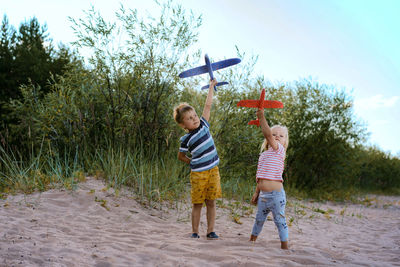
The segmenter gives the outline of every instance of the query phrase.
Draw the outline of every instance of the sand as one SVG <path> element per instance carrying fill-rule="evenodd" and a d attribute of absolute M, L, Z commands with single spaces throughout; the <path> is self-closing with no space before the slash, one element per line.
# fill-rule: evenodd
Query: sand
<path fill-rule="evenodd" d="M 126 190 L 121 190 L 117 197 L 112 188 L 108 190 L 102 181 L 89 177 L 86 182 L 79 184 L 78 189 L 74 191 L 55 189 L 40 193 L 12 195 L 5 199 L 0 200 L 0 266 L 400 266 L 400 197 L 369 196 L 363 204 L 349 204 L 319 203 L 288 198 L 287 216 L 290 234 L 289 250 L 281 250 L 278 234 L 273 221 L 268 220 L 256 243 L 248 242 L 256 211 L 254 205 L 242 210 L 241 203 L 224 200 L 218 202 L 216 225 L 216 231 L 221 239 L 209 241 L 205 237 L 206 226 L 205 209 L 203 209 L 200 230 L 201 238 L 196 240 L 189 238 L 191 232 L 190 213 L 190 203 L 157 204 L 152 206 L 139 204 L 138 198 Z"/>

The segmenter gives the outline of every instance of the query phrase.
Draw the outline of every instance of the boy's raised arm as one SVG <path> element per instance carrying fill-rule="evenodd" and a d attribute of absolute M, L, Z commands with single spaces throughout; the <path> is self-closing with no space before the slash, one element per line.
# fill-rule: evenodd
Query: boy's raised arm
<path fill-rule="evenodd" d="M 264 115 L 264 109 L 258 109 L 257 112 L 257 116 L 259 120 L 261 129 L 264 136 L 267 140 L 268 144 L 275 150 L 279 149 L 278 148 L 278 144 L 272 134 L 272 131 L 267 122 Z"/>
<path fill-rule="evenodd" d="M 217 83 L 216 79 L 214 77 L 214 79 L 210 81 L 210 84 L 208 93 L 203 111 L 202 116 L 203 117 L 208 121 L 209 121 L 213 98 L 214 88 Z"/>

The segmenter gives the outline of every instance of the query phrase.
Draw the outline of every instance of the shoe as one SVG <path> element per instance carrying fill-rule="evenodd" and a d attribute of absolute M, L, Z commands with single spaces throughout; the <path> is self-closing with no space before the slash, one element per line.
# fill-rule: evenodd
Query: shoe
<path fill-rule="evenodd" d="M 211 240 L 215 240 L 219 238 L 219 236 L 214 232 L 209 232 L 211 233 L 207 234 L 207 239 Z"/>
<path fill-rule="evenodd" d="M 196 233 L 192 233 L 191 238 L 200 238 L 200 236 Z"/>

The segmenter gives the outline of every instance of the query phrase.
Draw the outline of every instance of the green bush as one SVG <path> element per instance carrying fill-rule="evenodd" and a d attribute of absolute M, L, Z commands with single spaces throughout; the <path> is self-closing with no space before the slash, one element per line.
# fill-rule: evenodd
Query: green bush
<path fill-rule="evenodd" d="M 146 21 L 138 17 L 137 11 L 121 8 L 117 13 L 118 23 L 107 23 L 94 9 L 87 11 L 85 19 L 72 20 L 77 37 L 76 49 L 90 49 L 90 57 L 85 64 L 78 61 L 71 63 L 65 74 L 51 78 L 46 90 L 34 83 L 20 86 L 22 98 L 11 101 L 7 107 L 16 123 L 9 127 L 8 140 L 1 138 L 0 169 L 0 190 L 5 191 L 11 187 L 24 187 L 28 192 L 36 188 L 44 188 L 54 181 L 65 181 L 59 177 L 65 175 L 69 185 L 74 184 L 76 173 L 100 173 L 112 186 L 129 185 L 144 197 L 151 199 L 170 199 L 187 190 L 189 167 L 176 159 L 179 139 L 184 133 L 172 118 L 173 107 L 180 102 L 188 102 L 201 114 L 207 92 L 198 90 L 198 78 L 179 80 L 178 73 L 188 67 L 188 62 L 200 62 L 199 52 L 188 57 L 189 47 L 197 41 L 197 30 L 201 23 L 201 17 L 187 16 L 180 6 L 173 7 L 167 1 L 159 19 L 150 18 Z M 332 199 L 345 198 L 358 190 L 380 190 L 386 192 L 400 192 L 400 160 L 375 149 L 369 149 L 362 146 L 366 139 L 365 127 L 357 122 L 352 109 L 352 98 L 333 87 L 316 83 L 310 80 L 273 84 L 253 72 L 257 57 L 248 58 L 237 50 L 241 63 L 218 73 L 219 81 L 229 81 L 231 85 L 220 87 L 215 95 L 210 119 L 211 129 L 221 161 L 220 166 L 224 196 L 248 201 L 254 188 L 257 163 L 263 138 L 260 128 L 246 124 L 256 117 L 256 109 L 236 107 L 237 101 L 244 99 L 258 99 L 262 89 L 266 88 L 266 99 L 283 101 L 284 109 L 265 109 L 266 117 L 270 125 L 281 124 L 289 128 L 289 143 L 284 174 L 285 186 L 289 192 L 311 197 Z M 124 44 L 116 44 L 111 40 L 123 40 Z M 8 144 L 18 144 L 14 148 Z"/>
<path fill-rule="evenodd" d="M 394 194 L 400 194 L 400 159 L 389 155 L 385 153 L 374 147 L 371 147 L 367 149 L 360 149 L 358 161 L 359 161 L 359 174 L 358 178 L 359 186 L 362 190 L 371 192 L 384 192 Z"/>

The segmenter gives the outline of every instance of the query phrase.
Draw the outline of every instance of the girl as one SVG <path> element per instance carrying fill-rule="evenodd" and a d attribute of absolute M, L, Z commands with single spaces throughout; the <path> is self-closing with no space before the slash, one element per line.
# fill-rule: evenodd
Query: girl
<path fill-rule="evenodd" d="M 283 182 L 282 175 L 284 168 L 284 162 L 289 139 L 288 135 L 288 131 L 286 127 L 278 125 L 270 128 L 265 118 L 263 109 L 258 109 L 257 114 L 263 134 L 265 138 L 262 148 L 262 152 L 259 158 L 256 177 L 257 183 L 256 189 L 252 197 L 252 203 L 258 205 L 258 208 L 254 225 L 251 234 L 250 241 L 255 242 L 261 231 L 268 214 L 271 211 L 273 215 L 275 224 L 278 229 L 282 249 L 288 249 L 288 228 L 286 222 L 285 213 L 286 197 L 282 182 Z"/>

